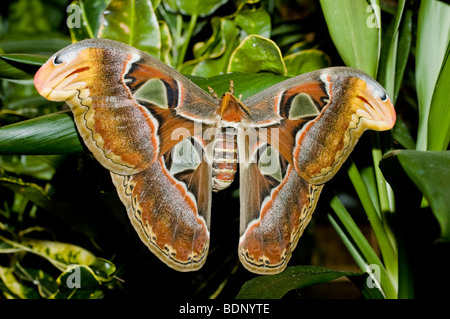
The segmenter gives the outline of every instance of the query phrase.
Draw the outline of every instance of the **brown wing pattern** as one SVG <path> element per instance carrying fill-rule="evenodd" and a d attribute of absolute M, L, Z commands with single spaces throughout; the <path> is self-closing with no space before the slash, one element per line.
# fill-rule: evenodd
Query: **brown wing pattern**
<path fill-rule="evenodd" d="M 209 238 L 208 223 L 202 215 L 209 215 L 209 211 L 200 212 L 195 196 L 190 191 L 185 184 L 179 181 L 172 176 L 161 158 L 142 172 L 127 176 L 111 173 L 112 179 L 118 191 L 119 196 L 126 208 L 129 218 L 141 239 L 155 255 L 169 266 L 179 271 L 191 271 L 199 269 L 205 262 L 209 244 Z M 206 175 L 199 183 L 201 187 L 208 187 L 208 179 Z M 203 181 L 207 185 L 202 185 Z"/>
<path fill-rule="evenodd" d="M 241 236 L 239 248 L 239 255 L 242 262 L 247 269 L 260 274 L 273 274 L 283 271 L 303 231 L 310 219 L 324 183 L 333 177 L 348 157 L 363 132 L 368 129 L 383 131 L 393 127 L 395 120 L 395 111 L 384 90 L 379 84 L 362 72 L 349 68 L 331 68 L 305 74 L 282 82 L 244 101 L 251 113 L 251 118 L 243 122 L 249 126 L 257 127 L 265 133 L 258 135 L 260 139 L 278 151 L 281 158 L 280 163 L 284 161 L 289 164 L 282 181 L 270 188 L 270 194 L 263 197 L 257 197 L 267 191 L 261 186 L 268 177 L 263 174 L 256 164 L 250 164 L 250 158 L 245 159 L 241 167 Z"/>
<path fill-rule="evenodd" d="M 56 53 L 35 75 L 35 85 L 41 95 L 51 100 L 67 102 L 72 110 L 78 130 L 86 145 L 100 163 L 109 170 L 119 195 L 127 210 L 129 218 L 140 238 L 158 258 L 171 267 L 180 271 L 191 271 L 200 268 L 205 261 L 209 243 L 209 225 L 211 202 L 211 178 L 210 165 L 204 161 L 204 141 L 196 136 L 217 121 L 218 101 L 166 65 L 138 50 L 115 41 L 95 39 L 78 42 Z M 179 160 L 187 151 L 193 158 L 184 158 L 185 162 Z"/>

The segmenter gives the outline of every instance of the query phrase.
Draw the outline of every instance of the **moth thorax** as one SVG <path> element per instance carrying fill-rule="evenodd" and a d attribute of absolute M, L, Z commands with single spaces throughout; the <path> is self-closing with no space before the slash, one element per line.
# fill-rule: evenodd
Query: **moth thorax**
<path fill-rule="evenodd" d="M 216 138 L 213 152 L 212 175 L 212 189 L 215 193 L 230 186 L 234 179 L 237 168 L 238 161 L 237 142 L 237 132 L 235 128 L 223 128 Z"/>

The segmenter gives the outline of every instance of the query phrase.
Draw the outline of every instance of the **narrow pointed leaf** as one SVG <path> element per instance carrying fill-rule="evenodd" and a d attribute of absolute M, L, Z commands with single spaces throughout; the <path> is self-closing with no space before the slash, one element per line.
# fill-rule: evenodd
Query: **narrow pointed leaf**
<path fill-rule="evenodd" d="M 430 108 L 430 112 L 428 124 L 428 149 L 437 151 L 440 150 L 446 150 L 449 144 L 450 138 L 450 96 L 449 92 L 450 84 L 450 41 L 447 50 L 447 54 L 444 61 L 443 66 L 439 75 L 431 103 Z"/>
<path fill-rule="evenodd" d="M 321 0 L 320 2 L 331 37 L 343 61 L 349 66 L 360 69 L 364 71 L 376 79 L 381 44 L 380 42 L 381 32 L 381 25 L 379 7 L 378 1 L 370 0 L 372 1 L 357 0 L 353 1 L 341 0 Z"/>
<path fill-rule="evenodd" d="M 61 113 L 57 114 L 56 113 L 5 126 L 0 129 L 0 154 L 33 154 L 38 155 L 61 154 L 77 153 L 83 151 L 83 147 L 76 130 L 75 125 L 70 115 Z"/>
<path fill-rule="evenodd" d="M 446 53 L 450 40 L 450 18 L 450 5 L 438 0 L 422 0 L 420 5 L 418 21 L 416 52 L 416 81 L 417 93 L 419 104 L 419 124 L 417 142 L 417 149 L 423 151 L 427 150 L 427 140 L 428 122 L 430 110 L 430 106 L 436 84 Z"/>

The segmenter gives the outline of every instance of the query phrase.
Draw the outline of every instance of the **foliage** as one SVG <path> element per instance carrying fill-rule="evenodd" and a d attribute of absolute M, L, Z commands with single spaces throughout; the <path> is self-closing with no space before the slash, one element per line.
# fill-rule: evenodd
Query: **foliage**
<path fill-rule="evenodd" d="M 440 277 L 435 265 L 449 252 L 450 174 L 449 168 L 450 101 L 447 89 L 450 84 L 450 38 L 449 27 L 450 5 L 438 0 L 399 1 L 289 0 L 75 0 L 68 7 L 66 1 L 19 0 L 12 3 L 1 21 L 0 55 L 1 100 L 0 123 L 0 290 L 6 298 L 93 298 L 149 294 L 161 297 L 222 297 L 281 298 L 289 291 L 344 276 L 356 278 L 367 272 L 377 283 L 375 291 L 363 284 L 358 286 L 367 298 L 411 298 L 425 296 L 435 283 L 446 279 L 445 273 Z M 255 278 L 240 267 L 235 252 L 238 236 L 236 189 L 214 197 L 211 251 L 205 268 L 194 274 L 178 274 L 157 262 L 135 236 L 106 173 L 85 151 L 64 105 L 48 102 L 38 95 L 32 84 L 34 73 L 53 53 L 72 42 L 95 37 L 114 39 L 138 47 L 187 75 L 202 88 L 212 86 L 219 95 L 228 90 L 230 78 L 234 81 L 237 92 L 245 98 L 290 76 L 330 66 L 343 64 L 363 70 L 383 84 L 396 106 L 398 120 L 392 132 L 366 134 L 354 152 L 345 169 L 327 186 L 330 206 L 321 206 L 362 272 L 358 274 L 336 271 L 315 266 L 294 266 L 308 261 L 298 247 L 287 270 L 280 275 Z M 380 254 L 370 245 L 355 221 L 351 205 L 361 207 L 376 237 Z M 78 270 L 83 281 L 88 284 L 74 290 L 67 287 L 71 274 Z M 349 177 L 353 187 L 342 188 L 339 183 Z M 343 204 L 343 196 L 353 196 L 352 205 Z"/>

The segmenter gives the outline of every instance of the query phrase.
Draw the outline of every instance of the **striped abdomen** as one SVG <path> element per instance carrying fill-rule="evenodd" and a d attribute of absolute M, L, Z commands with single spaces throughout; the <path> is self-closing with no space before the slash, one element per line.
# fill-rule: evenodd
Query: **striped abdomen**
<path fill-rule="evenodd" d="M 235 173 L 236 173 L 238 160 L 237 143 L 236 136 L 237 134 L 235 128 L 222 128 L 222 132 L 218 135 L 216 139 L 213 153 L 212 174 L 212 191 L 217 192 L 226 188 L 233 182 Z"/>

